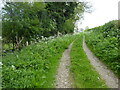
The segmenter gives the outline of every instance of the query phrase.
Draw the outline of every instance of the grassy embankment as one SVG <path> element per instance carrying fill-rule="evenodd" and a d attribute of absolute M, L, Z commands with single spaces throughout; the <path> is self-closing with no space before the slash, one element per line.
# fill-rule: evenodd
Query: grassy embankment
<path fill-rule="evenodd" d="M 99 75 L 92 66 L 89 61 L 82 47 L 82 35 L 81 33 L 73 44 L 73 46 L 70 54 L 71 58 L 71 73 L 73 77 L 74 85 L 76 88 L 105 88 L 107 87 L 104 82 L 100 77 Z"/>
<path fill-rule="evenodd" d="M 109 22 L 104 25 L 90 29 L 85 32 L 86 40 L 87 45 L 90 49 L 102 62 L 106 64 L 108 68 L 110 68 L 120 79 L 120 60 L 119 45 L 118 46 L 119 40 L 119 34 L 120 32 L 118 28 L 118 21 L 112 21 L 110 22 Z"/>
<path fill-rule="evenodd" d="M 3 61 L 2 72 L 2 84 L 3 88 L 51 88 L 55 87 L 54 84 L 55 76 L 57 67 L 59 63 L 59 60 L 62 55 L 63 52 L 68 46 L 75 38 L 75 36 L 73 35 L 67 35 L 62 37 L 61 37 L 50 40 L 45 42 L 41 42 L 36 44 L 31 45 L 22 49 L 21 51 L 17 52 L 17 51 L 12 54 L 13 53 L 6 55 L 8 56 L 3 57 L 2 63 Z"/>

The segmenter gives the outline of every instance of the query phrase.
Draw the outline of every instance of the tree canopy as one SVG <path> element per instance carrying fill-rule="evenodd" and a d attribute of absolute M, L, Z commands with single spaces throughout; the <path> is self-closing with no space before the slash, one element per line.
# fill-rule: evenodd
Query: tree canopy
<path fill-rule="evenodd" d="M 41 38 L 41 36 L 47 37 L 57 35 L 58 31 L 59 32 L 63 34 L 73 33 L 74 31 L 75 24 L 76 20 L 80 19 L 84 12 L 89 10 L 87 4 L 84 2 L 6 2 L 6 3 L 3 9 L 2 10 L 3 17 L 2 18 L 2 29 L 3 43 L 12 43 L 13 45 L 13 49 L 17 48 L 18 49 L 25 45 L 27 41 L 30 44 L 31 41 L 36 41 L 36 40 Z"/>

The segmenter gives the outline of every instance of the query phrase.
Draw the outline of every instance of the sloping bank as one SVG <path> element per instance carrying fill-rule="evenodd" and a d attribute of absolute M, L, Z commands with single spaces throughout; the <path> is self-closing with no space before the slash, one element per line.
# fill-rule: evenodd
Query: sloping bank
<path fill-rule="evenodd" d="M 85 35 L 85 39 L 86 43 L 89 48 L 95 55 L 96 56 L 108 67 L 120 78 L 120 60 L 119 45 L 118 46 L 119 42 L 119 36 L 120 30 L 118 28 L 118 21 L 116 20 L 112 20 L 114 21 L 111 21 L 101 26 L 86 30 Z"/>
<path fill-rule="evenodd" d="M 108 86 L 106 86 L 104 81 L 101 79 L 99 75 L 92 66 L 89 61 L 83 49 L 82 44 L 82 34 L 79 34 L 77 38 L 73 44 L 70 55 L 71 57 L 71 66 L 70 68 L 71 74 L 73 77 L 74 86 L 77 88 L 105 88 Z"/>
<path fill-rule="evenodd" d="M 2 87 L 5 88 L 51 88 L 55 87 L 54 85 L 55 77 L 57 69 L 58 63 L 59 65 L 59 60 L 62 55 L 63 52 L 68 46 L 75 38 L 75 36 L 73 35 L 67 35 L 65 36 L 53 39 L 48 41 L 42 42 L 35 44 L 29 46 L 22 49 L 21 51 L 13 53 L 13 54 L 3 57 L 2 64 L 3 62 L 2 71 Z"/>

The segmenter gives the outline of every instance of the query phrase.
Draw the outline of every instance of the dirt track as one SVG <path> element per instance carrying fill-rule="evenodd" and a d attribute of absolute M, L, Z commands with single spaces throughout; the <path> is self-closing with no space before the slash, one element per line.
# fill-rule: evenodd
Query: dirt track
<path fill-rule="evenodd" d="M 60 61 L 60 65 L 59 65 L 58 69 L 57 73 L 58 72 L 56 76 L 56 88 L 72 88 L 72 84 L 70 78 L 69 70 L 70 60 L 70 56 L 69 56 L 71 48 L 72 48 L 72 44 L 69 45 L 71 46 L 67 47 L 69 48 L 65 50 Z"/>
<path fill-rule="evenodd" d="M 118 88 L 118 79 L 111 70 L 108 69 L 98 58 L 94 56 L 92 52 L 90 51 L 86 45 L 85 40 L 83 37 L 83 48 L 86 53 L 87 56 L 90 61 L 90 62 L 96 70 L 100 75 L 103 80 L 105 80 L 106 84 L 109 88 Z"/>

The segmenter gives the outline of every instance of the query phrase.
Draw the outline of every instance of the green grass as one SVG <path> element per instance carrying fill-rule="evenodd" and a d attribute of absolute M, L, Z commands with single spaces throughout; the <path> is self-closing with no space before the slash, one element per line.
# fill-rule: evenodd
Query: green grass
<path fill-rule="evenodd" d="M 85 32 L 85 37 L 86 43 L 87 45 L 90 49 L 102 62 L 106 64 L 106 66 L 112 70 L 116 75 L 117 76 L 120 78 L 120 60 L 119 45 L 118 46 L 119 38 L 118 40 L 119 29 L 117 29 L 117 25 L 116 27 L 117 21 L 112 21 L 105 24 L 106 25 L 101 26 L 91 29 Z"/>
<path fill-rule="evenodd" d="M 70 57 L 71 55 L 71 73 L 73 77 L 74 81 L 74 86 L 77 88 L 107 88 L 107 86 L 106 86 L 104 81 L 101 79 L 99 75 L 92 66 L 89 61 L 82 47 L 82 35 L 81 33 L 73 44 L 73 46 L 71 50 Z"/>
<path fill-rule="evenodd" d="M 62 55 L 63 52 L 68 46 L 75 38 L 75 36 L 73 35 L 67 35 L 63 37 L 61 37 L 44 42 L 42 42 L 28 46 L 22 49 L 21 51 L 17 52 L 17 51 L 12 54 L 13 53 L 6 55 L 8 56 L 3 57 L 2 62 L 3 62 L 2 71 L 2 87 L 5 88 L 54 88 L 54 82 L 57 69 L 58 63 L 59 65 L 59 60 Z"/>

